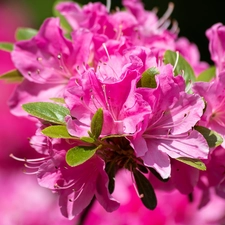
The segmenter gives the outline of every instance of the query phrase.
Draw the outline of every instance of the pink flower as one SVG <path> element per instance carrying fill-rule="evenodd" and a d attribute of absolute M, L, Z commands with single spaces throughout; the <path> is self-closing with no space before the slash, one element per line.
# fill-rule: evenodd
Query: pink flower
<path fill-rule="evenodd" d="M 98 203 L 96 202 L 87 218 L 87 224 L 100 225 L 108 224 L 111 225 L 123 225 L 127 224 L 134 225 L 138 224 L 141 225 L 176 225 L 180 224 L 185 225 L 196 225 L 200 224 L 205 225 L 219 225 L 224 223 L 224 212 L 225 202 L 217 196 L 216 196 L 212 188 L 209 190 L 211 195 L 211 202 L 206 207 L 199 209 L 198 208 L 199 201 L 201 197 L 201 192 L 199 189 L 195 189 L 193 193 L 191 202 L 187 195 L 182 195 L 176 190 L 167 192 L 156 189 L 156 193 L 158 201 L 158 205 L 156 209 L 152 211 L 147 210 L 142 204 L 140 199 L 136 194 L 131 180 L 129 174 L 122 170 L 116 177 L 116 185 L 114 193 L 117 199 L 120 199 L 121 205 L 117 211 L 110 213 L 106 213 Z"/>
<path fill-rule="evenodd" d="M 88 63 L 90 44 L 92 37 L 90 33 L 82 30 L 74 32 L 72 35 L 75 44 L 64 37 L 61 29 L 59 26 L 59 18 L 51 18 L 46 20 L 35 37 L 29 40 L 17 42 L 12 53 L 12 59 L 16 68 L 20 71 L 24 78 L 23 82 L 18 87 L 10 100 L 10 106 L 13 113 L 19 115 L 25 115 L 20 106 L 28 102 L 43 101 L 49 101 L 50 98 L 58 97 L 62 97 L 64 88 L 70 78 L 77 75 L 77 67 L 83 68 L 83 63 Z"/>
<path fill-rule="evenodd" d="M 88 136 L 87 131 L 90 130 L 91 119 L 99 107 L 103 109 L 104 121 L 102 135 L 121 134 L 133 134 L 137 130 L 136 125 L 143 120 L 143 117 L 149 112 L 150 108 L 148 104 L 144 101 L 139 93 L 136 93 L 137 88 L 136 87 L 137 83 L 140 78 L 140 74 L 138 71 L 143 65 L 141 60 L 136 55 L 131 55 L 126 63 L 121 65 L 122 59 L 119 61 L 114 56 L 107 62 L 99 64 L 99 69 L 95 73 L 93 69 L 87 70 L 82 76 L 80 80 L 78 81 L 71 80 L 65 95 L 65 100 L 67 105 L 71 111 L 71 116 L 75 118 L 74 120 L 71 118 L 67 118 L 68 128 L 71 135 L 80 137 L 81 136 Z"/>
<path fill-rule="evenodd" d="M 67 218 L 72 219 L 86 208 L 92 200 L 94 196 L 107 211 L 111 212 L 115 210 L 119 207 L 119 203 L 110 196 L 108 189 L 108 176 L 105 171 L 105 164 L 103 160 L 96 155 L 81 165 L 74 167 L 69 167 L 65 160 L 65 156 L 68 149 L 78 145 L 80 141 L 75 141 L 68 143 L 61 139 L 55 139 L 51 140 L 47 138 L 41 145 L 45 147 L 43 149 L 38 148 L 41 153 L 42 150 L 45 157 L 34 159 L 20 159 L 14 156 L 11 156 L 18 160 L 26 162 L 26 167 L 31 170 L 35 170 L 30 174 L 37 174 L 38 182 L 41 186 L 49 189 L 59 194 L 59 203 L 62 214 Z M 37 138 L 40 139 L 40 133 Z M 45 150 L 48 149 L 48 152 Z"/>
<path fill-rule="evenodd" d="M 174 158 L 182 157 L 197 158 L 207 158 L 208 148 L 206 141 L 200 133 L 192 129 L 199 120 L 203 112 L 204 103 L 198 95 L 190 95 L 184 92 L 184 79 L 180 76 L 174 77 L 173 74 L 171 65 L 168 65 L 160 68 L 160 74 L 156 76 L 157 85 L 157 89 L 140 89 L 140 93 L 142 93 L 145 100 L 151 105 L 151 112 L 148 118 L 147 116 L 143 123 L 139 125 L 139 132 L 134 136 L 130 138 L 130 140 L 137 155 L 143 159 L 145 165 L 155 168 L 163 178 L 168 178 L 171 172 L 170 159 L 169 157 Z"/>
<path fill-rule="evenodd" d="M 183 163 L 182 163 L 175 159 L 170 159 L 171 167 L 171 173 L 170 178 L 166 181 L 162 182 L 164 181 L 159 180 L 156 176 L 151 173 L 149 177 L 150 182 L 151 182 L 155 189 L 164 190 L 162 191 L 168 192 L 172 191 L 177 190 L 181 193 L 187 195 L 192 193 L 194 189 L 194 187 L 198 184 L 199 178 L 199 170 Z"/>
<path fill-rule="evenodd" d="M 62 216 L 58 207 L 57 206 L 57 200 L 54 195 L 49 194 L 48 191 L 37 185 L 35 177 L 28 176 L 23 174 L 19 170 L 16 172 L 8 171 L 4 171 L 0 170 L 0 191 L 1 189 L 0 196 L 1 200 L 0 211 L 1 223 L 5 225 L 13 225 L 17 224 L 30 225 L 43 225 L 47 224 L 62 225 L 70 225 L 74 224 L 74 221 L 70 221 Z M 22 183 L 24 185 L 17 185 Z"/>
<path fill-rule="evenodd" d="M 198 183 L 198 187 L 202 192 L 202 194 L 199 205 L 200 208 L 204 207 L 210 203 L 211 199 L 211 194 L 208 189 L 213 189 L 215 192 L 215 194 L 224 199 L 225 197 L 225 168 L 224 164 L 225 156 L 225 150 L 223 147 L 219 146 L 217 148 L 213 149 L 210 153 L 208 160 L 203 161 L 207 167 L 207 171 L 201 171 L 200 173 L 200 177 Z"/>
<path fill-rule="evenodd" d="M 88 29 L 93 32 L 98 32 L 102 33 L 103 30 L 102 30 L 104 26 L 107 21 L 108 13 L 106 8 L 103 4 L 98 2 L 94 3 L 89 3 L 81 8 L 77 3 L 69 2 L 62 2 L 58 4 L 57 4 L 56 8 L 67 20 L 71 26 L 73 30 L 76 30 L 80 28 L 84 28 Z"/>
<path fill-rule="evenodd" d="M 199 123 L 199 125 L 201 125 L 213 130 L 219 133 L 223 138 L 224 140 L 225 136 L 225 90 L 224 79 L 225 75 L 224 72 L 223 72 L 219 74 L 218 79 L 215 80 L 210 82 L 196 82 L 193 86 L 193 91 L 203 97 L 206 102 L 206 108 L 204 113 Z M 223 148 L 224 146 L 224 141 L 222 144 Z"/>
<path fill-rule="evenodd" d="M 225 64 L 225 59 L 224 55 L 225 51 L 225 46 L 224 42 L 225 38 L 225 26 L 223 25 L 224 24 L 219 23 L 215 24 L 210 28 L 206 31 L 206 35 L 209 40 L 209 49 L 211 54 L 211 58 L 214 62 L 217 68 L 217 72 L 218 74 L 224 70 Z"/>

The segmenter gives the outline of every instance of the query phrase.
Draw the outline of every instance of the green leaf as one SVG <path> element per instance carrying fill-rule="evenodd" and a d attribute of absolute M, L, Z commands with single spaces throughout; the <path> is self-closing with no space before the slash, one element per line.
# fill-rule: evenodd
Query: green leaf
<path fill-rule="evenodd" d="M 23 80 L 23 76 L 21 74 L 18 70 L 12 70 L 0 76 L 0 80 L 5 80 L 7 82 L 21 82 Z"/>
<path fill-rule="evenodd" d="M 115 163 L 113 162 L 108 162 L 106 165 L 105 170 L 107 174 L 109 179 L 108 188 L 110 194 L 112 194 L 114 190 L 115 186 L 115 180 L 116 170 Z"/>
<path fill-rule="evenodd" d="M 203 135 L 207 142 L 210 148 L 211 147 L 216 147 L 222 144 L 223 140 L 223 138 L 216 132 L 205 127 L 199 126 L 195 126 L 194 129 L 201 133 Z"/>
<path fill-rule="evenodd" d="M 111 138 L 117 138 L 129 136 L 129 134 L 124 134 L 120 135 L 114 134 L 116 135 L 112 135 L 106 136 L 100 139 L 103 140 Z"/>
<path fill-rule="evenodd" d="M 160 73 L 159 72 L 156 67 L 154 67 L 147 69 L 142 75 L 142 77 L 140 81 L 141 81 L 141 87 L 156 88 L 157 86 L 157 84 L 155 78 L 156 75 Z"/>
<path fill-rule="evenodd" d="M 71 167 L 77 166 L 82 164 L 92 157 L 95 153 L 96 151 L 99 147 L 96 148 L 96 146 L 79 146 L 69 149 L 66 155 L 66 161 L 68 165 L 73 166 Z"/>
<path fill-rule="evenodd" d="M 100 108 L 99 108 L 94 115 L 91 122 L 91 132 L 94 138 L 97 139 L 100 135 L 102 130 L 103 122 L 103 110 Z"/>
<path fill-rule="evenodd" d="M 46 128 L 42 130 L 42 133 L 46 136 L 53 138 L 61 138 L 66 139 L 75 138 L 69 134 L 66 126 L 60 125 L 54 125 L 52 126 L 46 127 Z"/>
<path fill-rule="evenodd" d="M 201 160 L 197 159 L 190 158 L 186 157 L 180 157 L 175 159 L 181 162 L 197 169 L 204 171 L 206 170 L 206 166 L 205 165 Z"/>
<path fill-rule="evenodd" d="M 145 206 L 147 208 L 151 210 L 155 209 L 157 205 L 157 201 L 155 193 L 153 188 L 149 181 L 142 173 L 137 170 L 134 170 L 133 173 L 139 195 L 140 198 L 142 202 Z"/>
<path fill-rule="evenodd" d="M 53 102 L 65 104 L 65 100 L 62 98 L 50 98 L 50 100 L 55 101 Z"/>
<path fill-rule="evenodd" d="M 0 50 L 7 51 L 7 52 L 11 52 L 13 49 L 13 44 L 11 43 L 5 42 L 1 42 L 0 45 Z"/>
<path fill-rule="evenodd" d="M 56 124 L 66 124 L 64 119 L 66 115 L 69 115 L 70 111 L 66 108 L 57 104 L 46 102 L 36 102 L 32 103 L 24 104 L 22 107 L 25 111 L 31 115 L 46 121 Z"/>
<path fill-rule="evenodd" d="M 17 41 L 22 40 L 28 40 L 35 36 L 38 32 L 37 30 L 30 28 L 18 28 L 16 31 L 16 39 Z"/>
<path fill-rule="evenodd" d="M 190 82 L 191 81 L 195 81 L 196 79 L 194 72 L 192 68 L 188 62 L 179 54 L 179 58 L 176 66 L 174 71 L 174 75 L 177 76 L 179 74 L 183 74 L 185 80 L 187 86 Z M 177 53 L 170 50 L 167 50 L 164 55 L 164 63 L 167 64 L 172 64 L 174 67 L 177 57 Z"/>
<path fill-rule="evenodd" d="M 63 2 L 60 0 L 59 0 L 55 2 L 53 6 L 53 15 L 56 17 L 60 18 L 60 22 L 62 27 L 63 28 L 69 33 L 71 33 L 73 29 L 72 28 L 64 16 L 60 14 L 60 13 L 57 9 L 56 11 L 56 6 L 59 2 Z M 66 35 L 67 37 L 67 34 Z"/>
<path fill-rule="evenodd" d="M 80 140 L 85 142 L 88 143 L 94 143 L 95 141 L 93 138 L 89 137 L 81 137 Z"/>
<path fill-rule="evenodd" d="M 211 66 L 211 67 L 205 70 L 201 73 L 199 75 L 196 79 L 196 81 L 201 81 L 208 82 L 212 80 L 212 77 L 213 79 L 216 75 L 216 70 L 215 66 Z"/>

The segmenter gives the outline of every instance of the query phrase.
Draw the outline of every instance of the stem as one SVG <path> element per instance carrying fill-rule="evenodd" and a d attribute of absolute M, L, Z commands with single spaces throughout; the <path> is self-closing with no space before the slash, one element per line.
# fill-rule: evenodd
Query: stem
<path fill-rule="evenodd" d="M 85 220 L 87 219 L 88 214 L 94 203 L 96 198 L 94 197 L 96 196 L 94 196 L 89 204 L 84 210 L 81 215 L 76 225 L 84 225 L 85 224 Z"/>

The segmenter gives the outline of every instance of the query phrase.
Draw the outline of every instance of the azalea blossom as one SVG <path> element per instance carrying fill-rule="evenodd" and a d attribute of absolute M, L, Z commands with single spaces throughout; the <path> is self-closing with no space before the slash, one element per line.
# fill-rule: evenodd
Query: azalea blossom
<path fill-rule="evenodd" d="M 106 210 L 110 212 L 117 209 L 119 205 L 110 195 L 107 188 L 108 186 L 108 177 L 104 169 L 105 166 L 104 161 L 97 156 L 93 156 L 91 159 L 79 166 L 72 168 L 68 166 L 65 160 L 65 156 L 67 149 L 77 144 L 76 141 L 69 144 L 60 139 L 55 139 L 52 141 L 42 135 L 43 137 L 42 142 L 39 144 L 42 146 L 37 146 L 37 142 L 33 142 L 42 136 L 38 131 L 35 137 L 32 138 L 32 143 L 36 143 L 34 147 L 39 149 L 40 153 L 44 154 L 44 157 L 35 159 L 21 159 L 11 155 L 15 159 L 26 162 L 27 168 L 31 171 L 30 173 L 36 174 L 40 185 L 53 191 L 58 193 L 60 197 L 59 199 L 59 203 L 62 214 L 67 218 L 72 219 L 81 212 L 84 208 L 88 206 L 94 196 L 96 197 Z"/>
<path fill-rule="evenodd" d="M 151 105 L 151 112 L 149 116 L 145 118 L 144 122 L 140 125 L 139 132 L 130 139 L 137 155 L 143 159 L 145 165 L 155 168 L 163 178 L 169 178 L 171 169 L 169 156 L 172 158 L 184 157 L 207 158 L 208 150 L 208 146 L 202 135 L 193 129 L 195 125 L 201 117 L 204 107 L 204 103 L 200 97 L 196 95 L 190 95 L 184 92 L 184 82 L 181 76 L 174 77 L 171 66 L 169 65 L 161 68 L 161 70 L 156 77 L 157 83 L 157 89 L 140 89 L 140 92 L 143 92 L 144 99 Z"/>
<path fill-rule="evenodd" d="M 220 134 L 224 139 L 225 135 L 225 126 L 224 128 L 225 120 L 224 109 L 225 105 L 224 80 L 225 75 L 224 72 L 223 72 L 218 75 L 218 79 L 214 80 L 210 82 L 196 82 L 193 86 L 193 91 L 203 97 L 206 103 L 206 106 L 204 114 L 202 116 L 200 122 L 199 120 L 199 125 L 207 126 L 210 129 L 214 130 Z M 224 146 L 224 141 L 222 144 L 223 148 Z"/>
<path fill-rule="evenodd" d="M 136 86 L 141 75 L 138 71 L 143 65 L 141 60 L 136 55 L 131 55 L 129 61 L 122 66 L 114 57 L 104 64 L 99 64 L 99 70 L 95 73 L 93 69 L 87 70 L 82 76 L 80 80 L 76 81 L 72 79 L 67 88 L 65 95 L 65 100 L 67 105 L 71 111 L 71 116 L 76 119 L 67 118 L 68 128 L 70 134 L 74 136 L 87 136 L 90 128 L 91 119 L 98 108 L 103 108 L 104 120 L 102 135 L 119 134 L 131 134 L 136 132 L 136 125 L 143 120 L 144 116 L 150 111 L 149 105 L 143 100 L 141 95 L 135 91 L 137 90 Z M 116 64 L 117 68 L 112 67 Z"/>
<path fill-rule="evenodd" d="M 224 44 L 225 34 L 225 27 L 222 23 L 219 23 L 215 24 L 210 28 L 206 31 L 206 35 L 209 40 L 209 50 L 211 55 L 211 59 L 213 60 L 216 66 L 218 74 L 224 70 L 224 63 L 225 65 L 224 56 L 224 52 L 225 48 Z"/>

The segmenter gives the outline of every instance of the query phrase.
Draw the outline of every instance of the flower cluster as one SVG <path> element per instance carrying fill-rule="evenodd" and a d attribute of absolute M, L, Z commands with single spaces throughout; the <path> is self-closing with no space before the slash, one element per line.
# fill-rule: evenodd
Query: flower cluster
<path fill-rule="evenodd" d="M 225 179 L 224 155 L 225 119 L 224 113 L 225 103 L 224 81 L 225 77 L 223 54 L 225 47 L 223 46 L 225 27 L 221 24 L 216 24 L 206 32 L 210 42 L 209 48 L 216 67 L 209 67 L 207 63 L 200 61 L 197 47 L 185 38 L 178 38 L 178 24 L 169 20 L 174 4 L 169 4 L 168 11 L 159 19 L 153 11 L 146 11 L 139 0 L 123 0 L 125 10 L 110 12 L 110 0 L 106 6 L 100 3 L 90 3 L 81 7 L 75 2 L 61 2 L 55 6 L 60 18 L 47 18 L 38 31 L 30 29 L 21 29 L 17 36 L 18 40 L 13 47 L 11 54 L 16 70 L 2 76 L 2 79 L 21 80 L 9 101 L 10 110 L 14 115 L 26 117 L 36 122 L 37 126 L 36 134 L 30 139 L 30 145 L 43 156 L 35 159 L 19 158 L 11 154 L 14 159 L 25 162 L 31 173 L 36 174 L 40 185 L 59 194 L 59 203 L 62 214 L 70 219 L 85 211 L 96 198 L 107 212 L 118 210 L 119 202 L 112 196 L 116 182 L 115 176 L 123 170 L 129 171 L 139 198 L 147 208 L 153 210 L 157 205 L 157 197 L 154 190 L 161 189 L 165 191 L 176 190 L 191 197 L 196 185 L 202 191 L 203 196 L 199 203 L 200 208 L 206 205 L 209 198 L 209 189 L 213 187 L 219 196 L 224 197 Z M 10 48 L 5 43 L 4 48 Z"/>

